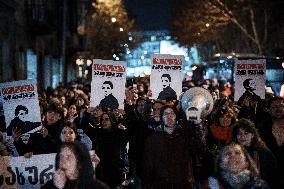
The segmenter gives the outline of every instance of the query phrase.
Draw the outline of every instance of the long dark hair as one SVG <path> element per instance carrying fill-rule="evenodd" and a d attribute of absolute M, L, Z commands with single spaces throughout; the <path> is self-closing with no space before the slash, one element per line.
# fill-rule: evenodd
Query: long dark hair
<path fill-rule="evenodd" d="M 232 133 L 232 138 L 233 142 L 238 143 L 239 143 L 237 137 L 238 133 L 240 129 L 244 130 L 246 132 L 253 134 L 252 142 L 251 143 L 251 147 L 256 148 L 267 148 L 266 144 L 264 142 L 261 138 L 253 122 L 247 119 L 243 119 L 245 118 L 238 120 L 233 126 Z"/>
<path fill-rule="evenodd" d="M 93 187 L 95 182 L 94 180 L 95 174 L 89 152 L 84 144 L 83 144 L 79 142 L 66 142 L 61 145 L 58 152 L 57 151 L 55 165 L 56 171 L 59 167 L 60 159 L 60 153 L 63 148 L 68 148 L 73 152 L 75 156 L 77 161 L 78 177 L 78 188 L 86 189 L 88 188 L 92 188 L 92 185 Z M 69 184 L 67 183 L 66 182 L 65 186 Z"/>

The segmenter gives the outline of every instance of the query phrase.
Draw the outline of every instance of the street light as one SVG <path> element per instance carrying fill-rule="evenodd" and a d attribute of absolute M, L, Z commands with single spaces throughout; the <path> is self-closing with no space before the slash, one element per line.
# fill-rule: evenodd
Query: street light
<path fill-rule="evenodd" d="M 111 20 L 114 24 L 117 20 L 115 17 L 112 17 Z"/>
<path fill-rule="evenodd" d="M 84 78 L 86 78 L 88 73 L 88 67 L 90 67 L 92 63 L 92 60 L 84 57 L 88 57 L 86 56 L 79 56 L 76 60 L 76 64 L 78 67 L 78 76 L 81 77 L 84 75 Z"/>

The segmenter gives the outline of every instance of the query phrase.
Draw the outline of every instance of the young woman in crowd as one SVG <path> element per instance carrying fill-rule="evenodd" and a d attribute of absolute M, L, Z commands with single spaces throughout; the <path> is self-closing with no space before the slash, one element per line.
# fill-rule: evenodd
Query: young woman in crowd
<path fill-rule="evenodd" d="M 275 188 L 275 189 L 279 188 L 279 183 L 278 179 L 279 179 L 277 168 L 277 164 L 276 159 L 272 152 L 267 148 L 265 144 L 260 137 L 259 134 L 254 125 L 254 123 L 247 119 L 240 119 L 240 120 L 236 122 L 233 126 L 232 134 L 233 142 L 243 145 L 255 162 L 257 167 L 260 172 L 260 174 L 261 178 L 268 182 L 271 188 Z"/>
<path fill-rule="evenodd" d="M 220 108 L 219 106 L 215 112 L 211 114 L 211 124 L 209 127 L 209 134 L 207 138 L 207 143 L 210 150 L 214 153 L 218 153 L 218 150 L 227 144 L 231 142 L 232 138 L 231 134 L 232 126 L 235 122 L 236 122 L 237 118 L 235 111 L 233 109 L 226 105 L 222 105 Z"/>
<path fill-rule="evenodd" d="M 121 124 L 116 123 L 113 116 L 108 113 L 102 113 L 100 120 L 101 128 L 97 129 L 95 144 L 95 148 L 96 152 L 100 158 L 100 163 L 97 167 L 96 172 L 97 178 L 108 184 L 110 187 L 114 188 L 121 184 L 123 179 L 123 170 L 125 166 L 123 159 L 122 153 L 126 145 L 127 140 L 125 127 Z"/>
<path fill-rule="evenodd" d="M 67 142 L 72 142 L 79 141 L 85 145 L 89 151 L 92 150 L 92 145 L 89 144 L 91 141 L 82 140 L 80 135 L 78 133 L 76 127 L 72 124 L 68 124 L 70 125 L 65 125 L 62 129 L 60 133 L 60 140 L 62 143 Z M 99 164 L 100 160 L 96 153 L 92 153 L 94 154 L 91 156 L 94 167 L 95 169 L 98 164 Z"/>
<path fill-rule="evenodd" d="M 93 188 L 100 189 L 107 189 L 108 187 L 104 184 L 99 181 L 95 179 L 95 174 L 90 156 L 86 146 L 78 142 L 68 142 L 62 144 L 59 150 L 56 155 L 55 166 L 55 171 L 53 179 L 47 182 L 41 189 L 95 189 Z"/>
<path fill-rule="evenodd" d="M 203 185 L 203 189 L 270 189 L 267 183 L 259 178 L 259 174 L 255 164 L 251 157 L 249 155 L 247 151 L 239 144 L 231 143 L 221 149 L 217 157 L 216 162 L 216 166 L 215 175 L 208 178 Z"/>

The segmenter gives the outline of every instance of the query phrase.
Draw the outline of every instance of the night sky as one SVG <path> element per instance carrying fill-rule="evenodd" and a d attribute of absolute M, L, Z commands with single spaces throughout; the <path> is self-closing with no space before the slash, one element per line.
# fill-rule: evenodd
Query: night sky
<path fill-rule="evenodd" d="M 124 0 L 125 2 L 125 6 L 129 13 L 131 17 L 135 19 L 137 24 L 139 28 L 145 31 L 156 30 L 166 30 L 170 28 L 170 19 L 171 17 L 170 12 L 171 14 L 170 5 L 170 0 Z"/>

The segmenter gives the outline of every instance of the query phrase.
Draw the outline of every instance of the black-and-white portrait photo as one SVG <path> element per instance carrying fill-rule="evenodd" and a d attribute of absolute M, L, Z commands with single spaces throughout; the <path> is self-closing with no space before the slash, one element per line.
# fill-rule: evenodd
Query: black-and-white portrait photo
<path fill-rule="evenodd" d="M 20 129 L 21 131 L 21 133 L 26 133 L 40 126 L 41 124 L 41 122 L 32 122 L 29 120 L 28 119 L 29 110 L 26 106 L 22 105 L 17 105 L 14 111 L 14 117 L 11 121 L 7 128 L 7 135 L 10 136 L 12 135 L 12 130 L 16 128 Z"/>
<path fill-rule="evenodd" d="M 171 74 L 163 74 L 161 77 L 162 84 L 163 90 L 159 93 L 158 98 L 158 99 L 162 100 L 173 99 L 177 99 L 177 95 L 175 91 L 171 88 L 171 83 L 172 79 L 170 75 Z"/>
<path fill-rule="evenodd" d="M 102 90 L 104 94 L 104 98 L 101 100 L 99 105 L 102 109 L 107 110 L 105 109 L 111 108 L 113 110 L 118 109 L 119 105 L 118 101 L 115 97 L 112 92 L 113 92 L 113 87 L 114 89 L 113 83 L 110 81 L 104 81 L 102 85 Z"/>

